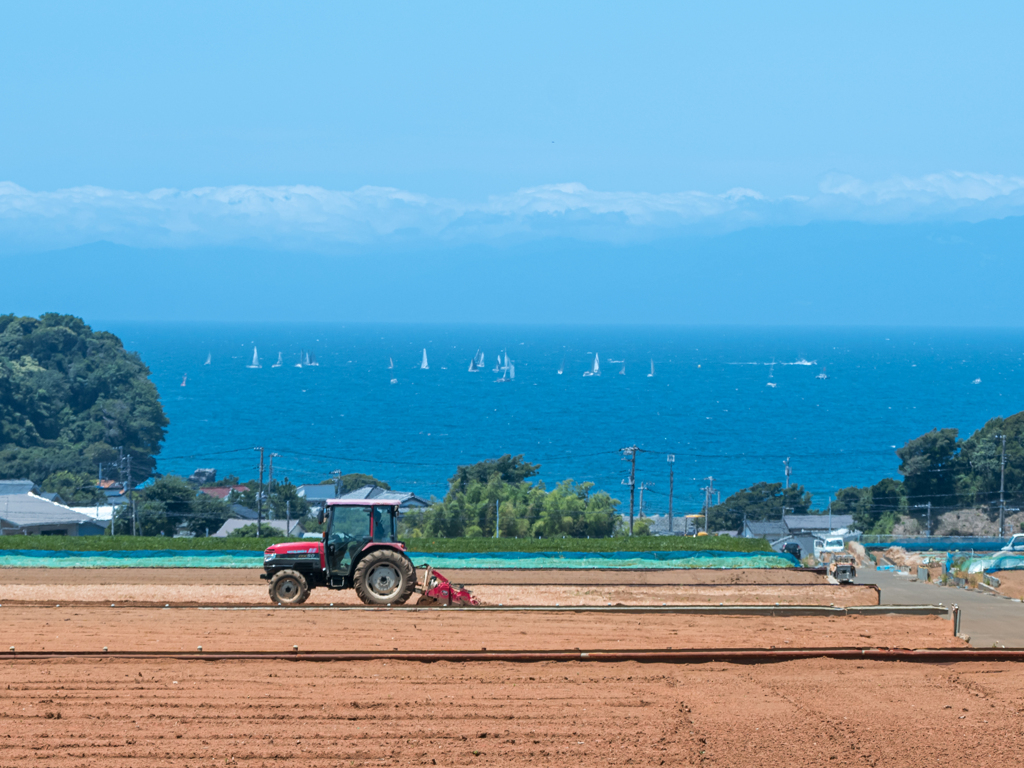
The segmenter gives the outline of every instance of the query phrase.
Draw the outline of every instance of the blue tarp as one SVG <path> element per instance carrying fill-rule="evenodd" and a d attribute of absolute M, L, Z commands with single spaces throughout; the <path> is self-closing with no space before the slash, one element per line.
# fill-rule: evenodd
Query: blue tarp
<path fill-rule="evenodd" d="M 630 552 L 596 553 L 562 552 L 528 553 L 515 552 L 495 553 L 449 553 L 445 554 L 410 552 L 410 556 L 415 564 L 428 563 L 442 570 L 446 568 L 618 568 L 629 569 L 662 568 L 783 568 L 799 566 L 799 562 L 791 555 L 784 553 L 746 553 L 711 551 L 693 552 Z M 139 567 L 178 568 L 259 568 L 263 566 L 262 552 L 229 550 L 217 551 L 186 551 L 182 550 L 83 552 L 31 550 L 0 550 L 0 567 L 67 567 L 88 568 Z"/>
<path fill-rule="evenodd" d="M 1011 570 L 1024 570 L 1024 555 L 1017 553 L 998 554 L 988 557 L 979 557 L 967 559 L 961 567 L 969 573 L 977 573 L 981 572 L 990 573 Z"/>

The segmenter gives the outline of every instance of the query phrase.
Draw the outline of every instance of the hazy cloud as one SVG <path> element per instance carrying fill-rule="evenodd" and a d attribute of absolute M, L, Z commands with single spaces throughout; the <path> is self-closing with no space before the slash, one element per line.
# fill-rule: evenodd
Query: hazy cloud
<path fill-rule="evenodd" d="M 915 178 L 895 177 L 875 183 L 837 175 L 824 178 L 816 195 L 770 199 L 753 190 L 738 188 L 719 194 L 694 191 L 671 193 L 611 192 L 592 190 L 576 182 L 527 188 L 478 202 L 434 198 L 393 188 L 365 187 L 349 192 L 302 185 L 283 187 L 235 186 L 186 190 L 158 189 L 143 193 L 87 187 L 36 193 L 9 182 L 0 183 L 0 236 L 9 250 L 65 247 L 101 240 L 141 247 L 240 244 L 280 247 L 330 247 L 335 245 L 409 241 L 486 242 L 506 237 L 562 236 L 617 241 L 656 238 L 676 230 L 722 231 L 756 225 L 805 223 L 816 220 L 895 221 L 930 219 L 980 220 L 1024 213 L 1024 178 L 982 174 L 951 172 Z"/>

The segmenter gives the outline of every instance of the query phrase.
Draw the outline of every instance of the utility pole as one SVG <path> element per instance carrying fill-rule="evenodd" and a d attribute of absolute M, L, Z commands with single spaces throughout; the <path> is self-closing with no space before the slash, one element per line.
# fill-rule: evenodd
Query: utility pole
<path fill-rule="evenodd" d="M 999 502 L 1000 506 L 999 519 L 999 536 L 1004 537 L 1005 517 L 1005 502 L 1004 498 L 1005 478 L 1005 467 L 1006 463 L 1005 452 L 1006 435 L 1000 435 L 1002 444 L 1000 481 L 1000 495 Z"/>
<path fill-rule="evenodd" d="M 290 500 L 286 500 L 286 527 L 285 529 L 286 535 L 290 535 Z"/>
<path fill-rule="evenodd" d="M 673 499 L 674 477 L 674 469 L 675 455 L 669 454 L 667 457 L 667 461 L 669 465 L 670 473 L 669 505 L 668 518 L 668 527 L 670 536 L 673 532 Z"/>
<path fill-rule="evenodd" d="M 932 529 L 931 516 L 932 502 L 930 500 L 925 504 L 917 504 L 911 508 L 918 509 L 925 508 L 927 516 L 926 531 L 928 536 L 931 536 Z"/>
<path fill-rule="evenodd" d="M 641 482 L 640 485 L 639 510 L 639 517 L 644 518 L 644 513 L 643 494 L 645 490 L 654 486 L 656 484 L 645 482 Z"/>
<path fill-rule="evenodd" d="M 623 453 L 623 461 L 631 461 L 630 475 L 627 481 L 625 478 L 622 483 L 629 486 L 630 492 L 630 507 L 629 530 L 629 535 L 633 536 L 634 510 L 635 480 L 635 474 L 636 454 L 639 449 L 634 445 L 619 450 Z"/>
<path fill-rule="evenodd" d="M 709 485 L 703 488 L 705 492 L 704 513 L 704 532 L 708 533 L 708 520 L 712 497 L 714 493 L 713 482 L 713 477 L 709 477 L 707 478 Z"/>
<path fill-rule="evenodd" d="M 254 447 L 253 451 L 259 451 L 260 455 L 259 468 L 259 485 L 256 499 L 257 503 L 257 538 L 261 537 L 262 509 L 263 482 L 264 462 L 264 447 Z"/>
<path fill-rule="evenodd" d="M 790 478 L 792 471 L 790 465 L 790 458 L 787 457 L 784 461 L 785 468 L 784 472 L 785 476 L 785 488 L 788 489 L 790 485 Z"/>
<path fill-rule="evenodd" d="M 273 518 L 272 495 L 274 486 L 273 485 L 273 461 L 275 457 L 280 457 L 280 454 L 274 453 L 273 452 L 269 454 L 269 468 L 268 491 L 267 497 L 268 509 L 268 520 L 274 519 Z"/>

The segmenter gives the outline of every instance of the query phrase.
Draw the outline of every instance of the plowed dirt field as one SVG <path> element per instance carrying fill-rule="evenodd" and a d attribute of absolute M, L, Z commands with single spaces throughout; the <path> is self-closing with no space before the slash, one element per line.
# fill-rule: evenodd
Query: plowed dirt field
<path fill-rule="evenodd" d="M 736 766 L 762 768 L 796 765 L 858 766 L 1020 765 L 1023 761 L 1024 666 L 969 662 L 949 666 L 817 660 L 750 666 L 715 663 L 690 666 L 634 663 L 426 664 L 407 662 L 306 663 L 302 662 L 142 662 L 65 660 L 42 663 L 4 662 L 0 690 L 0 768 L 39 766 L 98 768 L 176 766 L 480 766 Z"/>

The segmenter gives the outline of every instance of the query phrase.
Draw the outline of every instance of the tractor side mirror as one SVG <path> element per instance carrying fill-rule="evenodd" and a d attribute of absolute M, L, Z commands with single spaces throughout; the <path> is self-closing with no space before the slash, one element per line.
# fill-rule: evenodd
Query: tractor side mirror
<path fill-rule="evenodd" d="M 318 511 L 317 520 L 319 525 L 323 525 L 325 521 L 325 513 L 323 509 Z"/>

